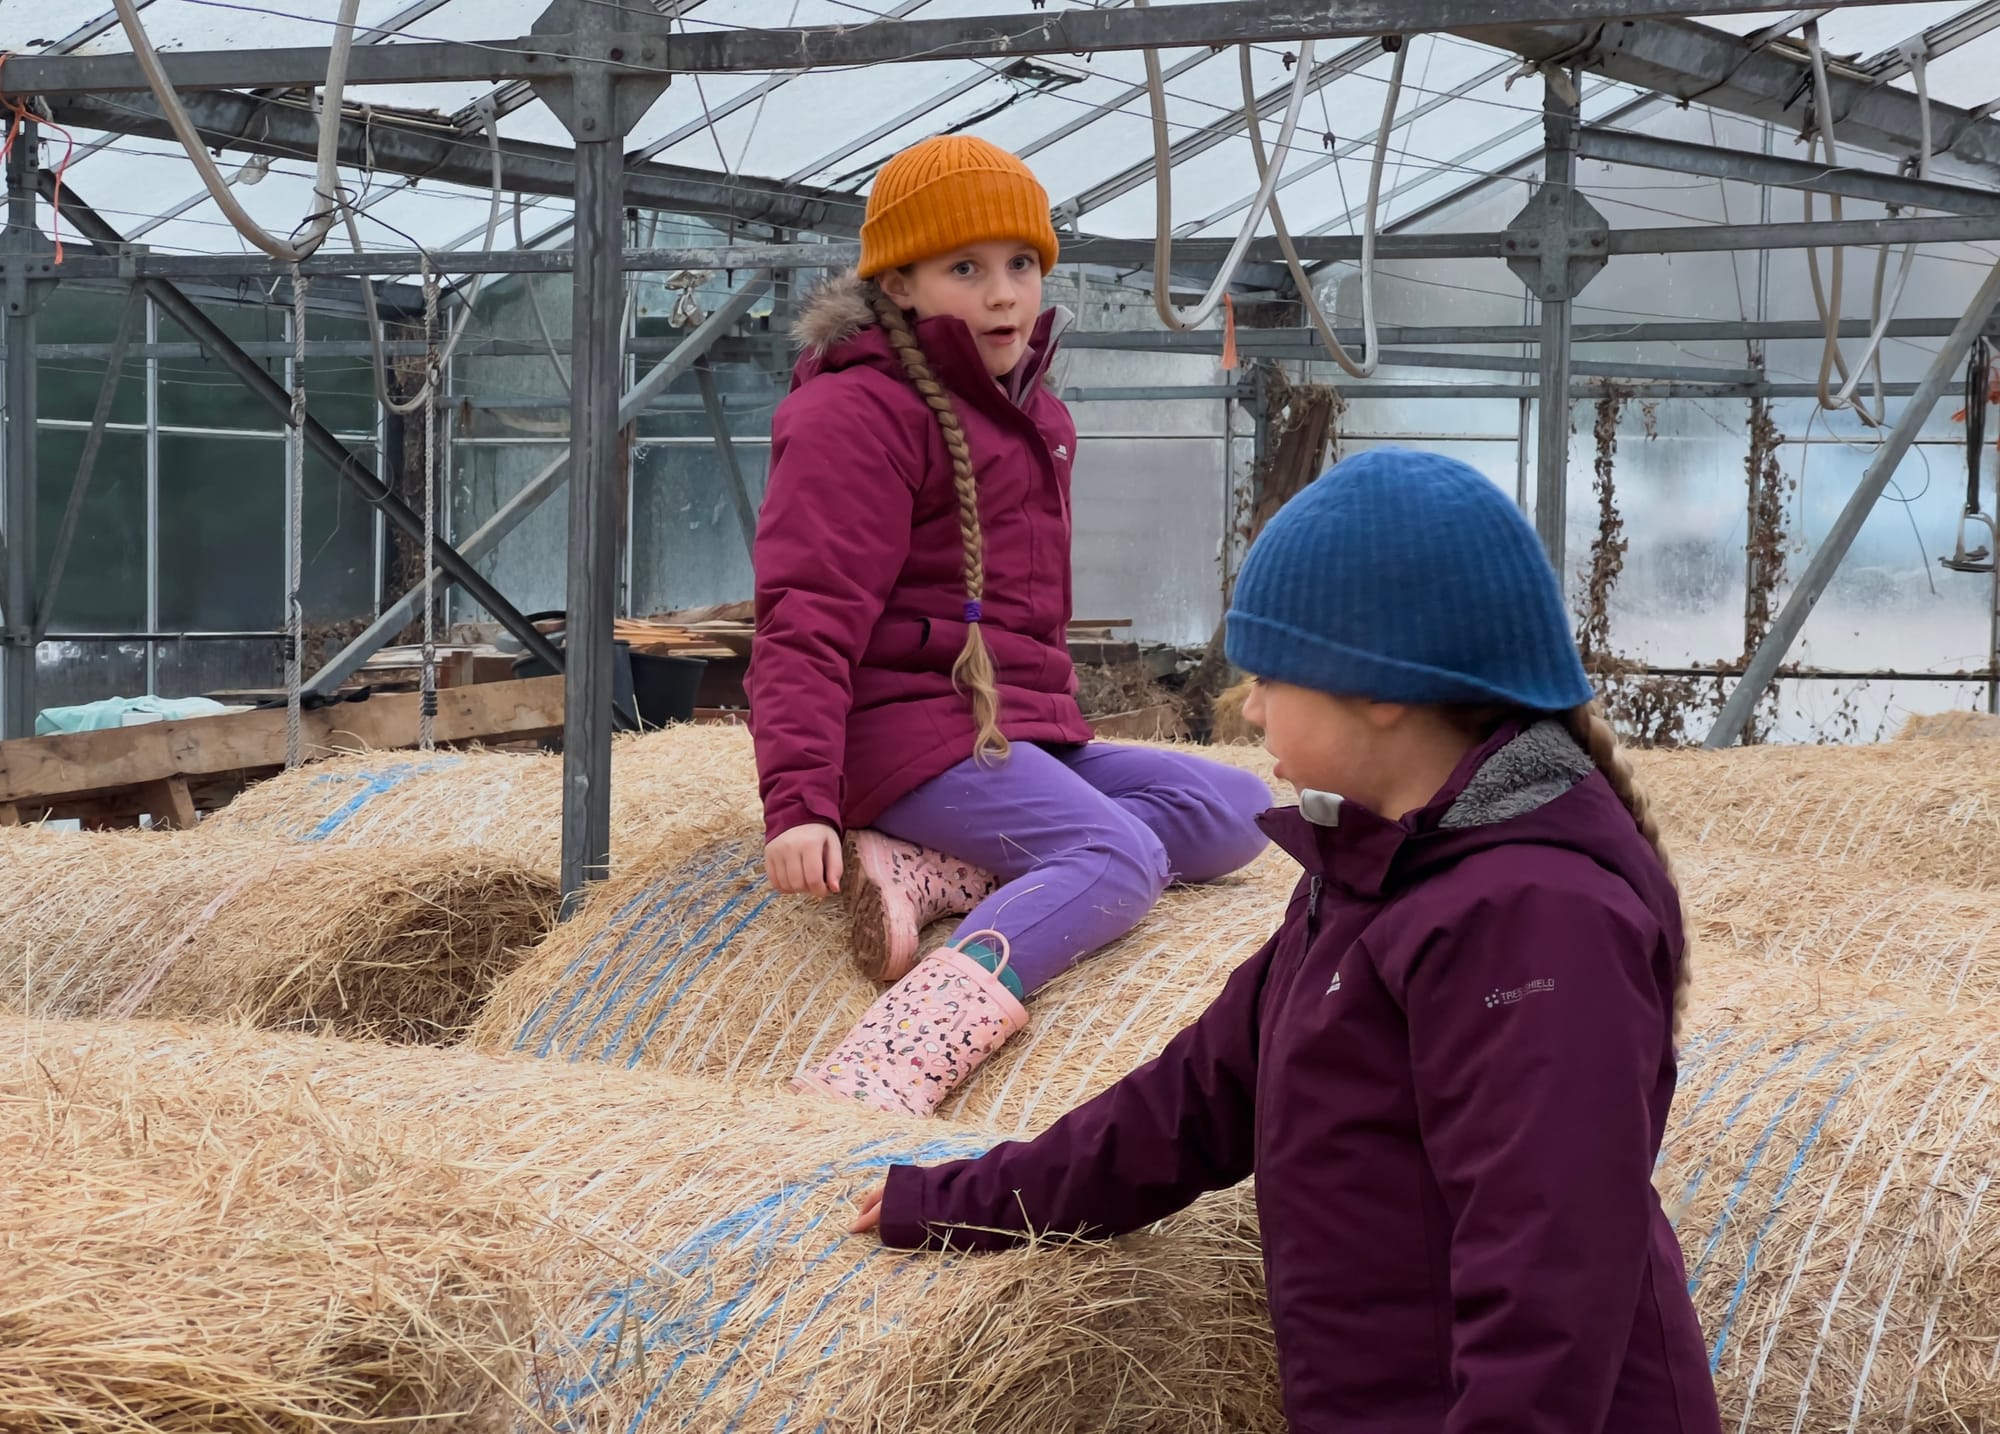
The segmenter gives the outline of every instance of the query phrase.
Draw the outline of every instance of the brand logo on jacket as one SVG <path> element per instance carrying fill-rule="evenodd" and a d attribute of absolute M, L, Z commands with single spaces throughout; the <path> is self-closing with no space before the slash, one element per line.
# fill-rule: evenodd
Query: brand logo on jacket
<path fill-rule="evenodd" d="M 1340 973 L 1336 972 L 1328 988 L 1326 994 L 1330 996 L 1336 994 L 1341 990 L 1342 984 L 1342 978 Z"/>
<path fill-rule="evenodd" d="M 1058 459 L 1067 462 L 1070 458 L 1070 452 L 1066 444 L 1058 444 L 1054 450 L 1054 456 Z"/>
<path fill-rule="evenodd" d="M 1485 999 L 1484 1003 L 1487 1009 L 1496 1009 L 1503 1006 L 1517 1004 L 1530 996 L 1552 992 L 1556 984 L 1553 979 L 1540 979 L 1509 990 L 1494 990 Z"/>

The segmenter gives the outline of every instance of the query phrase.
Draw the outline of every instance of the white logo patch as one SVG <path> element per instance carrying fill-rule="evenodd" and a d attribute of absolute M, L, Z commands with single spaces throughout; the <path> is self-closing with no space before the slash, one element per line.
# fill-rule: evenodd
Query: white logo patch
<path fill-rule="evenodd" d="M 1488 1010 L 1518 1003 L 1530 996 L 1554 991 L 1556 984 L 1553 979 L 1540 979 L 1510 990 L 1493 990 L 1483 1001 Z"/>
<path fill-rule="evenodd" d="M 1342 979 L 1340 973 L 1336 972 L 1327 990 L 1326 994 L 1330 996 L 1336 994 L 1341 990 L 1342 984 Z"/>
<path fill-rule="evenodd" d="M 1067 445 L 1058 445 L 1054 451 L 1054 456 L 1058 459 L 1065 461 L 1070 460 L 1070 453 Z"/>

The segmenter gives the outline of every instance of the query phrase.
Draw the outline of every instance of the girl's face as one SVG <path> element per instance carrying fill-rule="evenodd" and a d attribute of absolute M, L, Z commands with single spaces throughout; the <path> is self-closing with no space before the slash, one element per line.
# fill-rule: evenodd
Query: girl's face
<path fill-rule="evenodd" d="M 1297 789 L 1333 793 L 1395 821 L 1429 803 L 1475 741 L 1437 709 L 1338 696 L 1260 679 L 1244 705 L 1245 719 L 1264 728 L 1266 750 L 1277 760 L 1275 774 Z"/>
<path fill-rule="evenodd" d="M 905 309 L 914 311 L 919 319 L 954 317 L 963 321 L 972 333 L 989 375 L 998 380 L 1011 372 L 1026 355 L 1028 341 L 1042 306 L 1043 280 L 1039 253 L 1032 245 L 1015 241 L 994 241 L 974 245 L 877 277 L 884 294 Z"/>

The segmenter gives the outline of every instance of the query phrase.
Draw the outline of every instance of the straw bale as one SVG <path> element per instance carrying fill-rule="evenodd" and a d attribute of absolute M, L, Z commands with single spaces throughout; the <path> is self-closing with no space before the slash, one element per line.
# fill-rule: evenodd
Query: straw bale
<path fill-rule="evenodd" d="M 82 1230 L 40 1218 L 62 1189 L 39 1180 L 0 1210 L 0 1322 L 33 1336 L 34 1363 L 0 1362 L 0 1410 L 9 1407 L 10 1382 L 38 1379 L 102 1410 L 110 1387 L 151 1374 L 150 1351 L 175 1340 L 173 1378 L 227 1411 L 235 1390 L 210 1370 L 262 1366 L 257 1321 L 287 1332 L 310 1384 L 362 1384 L 329 1334 L 400 1294 L 438 1326 L 380 1346 L 381 1376 L 442 1404 L 440 1365 L 467 1400 L 488 1371 L 505 1372 L 489 1341 L 448 1325 L 383 1252 L 384 1290 L 322 1278 L 320 1247 L 382 1211 L 452 1290 L 488 1271 L 494 1302 L 523 1291 L 528 1318 L 512 1349 L 525 1368 L 507 1387 L 530 1429 L 933 1431 L 1158 1431 L 1162 1434 L 1274 1434 L 1283 1429 L 1246 1191 L 1211 1198 L 1153 1232 L 1102 1245 L 1052 1245 L 995 1257 L 911 1256 L 844 1233 L 852 1199 L 894 1163 L 977 1153 L 987 1139 L 793 1099 L 758 1099 L 711 1084 L 473 1054 L 364 1047 L 234 1030 L 0 1022 L 0 1145 L 68 1131 L 112 1218 Z M 196 1199 L 229 1189 L 230 1218 L 249 1231 L 270 1227 L 273 1270 L 238 1288 L 171 1239 L 190 1218 L 169 1167 L 138 1169 L 133 1158 L 193 1143 L 212 1172 Z M 108 1281 L 95 1320 L 53 1296 L 72 1248 L 94 1238 L 100 1262 L 150 1260 L 146 1281 Z M 289 1423 L 261 1425 L 230 1410 L 203 1429 L 353 1429 L 307 1408 Z M 126 1429 L 108 1413 L 99 1422 L 44 1420 L 31 1428 Z M 298 1178 L 259 1179 L 266 1160 Z"/>
<path fill-rule="evenodd" d="M 1765 972 L 1731 982 L 1705 984 L 1655 1184 L 1676 1224 L 1712 1356 L 1727 1430 L 1928 1434 L 1996 1427 L 2000 1415 L 2000 1302 L 1987 1282 L 2000 1267 L 2000 1229 L 1989 1188 L 2000 1165 L 2000 1124 L 1992 1097 L 2000 1076 L 2000 1023 L 1970 1007 L 1942 1021 L 1934 1010 L 1855 999 L 1851 990 L 1800 993 L 1791 977 Z"/>
<path fill-rule="evenodd" d="M 1811 981 L 1835 971 L 1850 974 L 1866 996 L 1953 1006 L 1961 1002 L 2000 1002 L 2000 903 L 1991 892 L 1872 876 L 1844 866 L 1796 856 L 1768 855 L 1735 848 L 1696 848 L 1677 862 L 1686 905 L 1703 963 L 1722 953 L 1799 972 Z"/>
<path fill-rule="evenodd" d="M 474 1045 L 572 1061 L 642 1067 L 766 1086 L 782 1084 L 844 1037 L 881 990 L 852 968 L 838 904 L 777 897 L 764 881 L 760 844 L 742 833 L 675 860 L 635 869 L 593 893 L 577 917 L 560 928 L 499 987 L 471 1037 Z M 1029 1001 L 1030 1026 L 1005 1045 L 939 1112 L 947 1118 L 1013 1134 L 1038 1128 L 1150 1057 L 1208 1004 L 1233 969 L 1255 952 L 1279 925 L 1299 870 L 1274 848 L 1239 877 L 1213 886 L 1171 888 L 1135 933 L 1058 978 Z"/>
<path fill-rule="evenodd" d="M 438 753 L 382 752 L 330 759 L 263 781 L 203 822 L 202 830 L 320 844 L 361 847 L 432 843 L 483 847 L 555 871 L 561 847 L 562 757 L 553 754 L 470 750 Z M 621 855 L 650 846 L 675 822 L 756 809 L 758 788 L 749 735 L 745 728 L 696 724 L 619 737 L 613 742 L 612 831 L 614 852 Z"/>
<path fill-rule="evenodd" d="M 2000 737 L 2000 716 L 1988 713 L 1961 709 L 1948 712 L 1912 715 L 1897 734 L 1897 741 L 1928 740 L 1991 740 Z"/>
<path fill-rule="evenodd" d="M 1216 697 L 1212 706 L 1212 742 L 1218 745 L 1228 745 L 1262 743 L 1262 730 L 1248 721 L 1244 714 L 1246 702 L 1255 682 L 1247 680 L 1229 687 Z"/>
<path fill-rule="evenodd" d="M 1695 846 L 1735 846 L 1869 868 L 1874 872 L 1983 889 L 2000 886 L 2000 776 L 1991 748 L 1973 742 L 1896 742 L 1861 746 L 1756 746 L 1717 752 L 1649 751 L 1632 754 L 1643 783 L 1662 811 L 1667 833 L 1677 850 Z"/>
<path fill-rule="evenodd" d="M 146 1015 L 236 1019 L 258 1025 L 405 1041 L 440 1041 L 461 1033 L 496 983 L 552 925 L 556 902 L 554 882 L 518 862 L 478 851 L 432 847 L 360 851 L 218 838 L 205 833 L 69 833 L 36 830 L 11 833 L 4 844 L 9 879 L 0 883 L 0 1009 L 53 1017 Z"/>
<path fill-rule="evenodd" d="M 484 847 L 555 872 L 560 856 L 562 758 L 540 753 L 466 751 L 434 754 L 387 752 L 331 759 L 265 781 L 204 821 L 201 830 L 356 847 L 433 842 Z M 744 727 L 696 724 L 615 739 L 612 758 L 612 843 L 616 857 L 640 855 L 688 831 L 732 817 L 754 820 L 761 807 L 750 733 Z M 1279 791 L 1262 750 L 1211 749 L 1183 743 L 1145 743 L 1202 756 L 1255 772 Z"/>

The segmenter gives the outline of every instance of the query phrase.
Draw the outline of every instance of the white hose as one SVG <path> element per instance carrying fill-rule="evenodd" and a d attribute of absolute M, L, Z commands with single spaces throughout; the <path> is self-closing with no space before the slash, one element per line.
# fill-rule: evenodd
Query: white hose
<path fill-rule="evenodd" d="M 1836 405 L 1860 406 L 1852 403 L 1862 367 L 1873 361 L 1878 422 L 1886 416 L 1880 355 L 1887 328 L 1899 306 L 1912 272 L 1918 246 L 1912 243 L 1906 245 L 1893 289 L 1885 305 L 1883 297 L 1883 284 L 1889 253 L 1887 245 L 1879 248 L 1873 300 L 1875 318 L 1865 350 L 1855 373 L 1835 396 Z M 1932 116 L 1926 76 L 1927 57 L 1919 50 L 1909 55 L 1913 81 L 1919 98 L 1921 136 L 1916 175 L 1921 179 L 1929 179 L 1932 144 Z"/>
<path fill-rule="evenodd" d="M 1363 227 L 1361 308 L 1363 328 L 1362 358 L 1355 360 L 1345 350 L 1317 299 L 1313 284 L 1299 257 L 1274 190 L 1267 204 L 1285 262 L 1312 324 L 1331 358 L 1348 374 L 1359 379 L 1373 376 L 1380 362 L 1375 306 L 1375 251 L 1379 221 L 1380 193 L 1387 150 L 1401 91 L 1408 46 L 1396 49 L 1372 164 Z M 1260 178 L 1266 174 L 1266 158 L 1249 59 L 1249 47 L 1242 48 L 1240 68 L 1248 130 Z"/>
<path fill-rule="evenodd" d="M 1879 248 L 1873 295 L 1871 333 L 1851 372 L 1838 338 L 1842 313 L 1843 251 L 1836 245 L 1829 264 L 1830 282 L 1823 283 L 1816 250 L 1807 249 L 1808 268 L 1816 309 L 1826 330 L 1817 384 L 1819 405 L 1828 412 L 1850 407 L 1868 426 L 1881 427 L 1886 425 L 1886 402 L 1881 360 L 1882 345 L 1911 275 L 1917 246 L 1907 244 L 1892 291 L 1883 299 L 1889 249 Z M 1816 20 L 1806 25 L 1804 35 L 1811 62 L 1814 90 L 1816 146 L 1823 147 L 1828 167 L 1839 165 L 1830 88 Z M 1917 167 L 1919 178 L 1929 178 L 1932 143 L 1932 119 L 1923 54 L 1909 56 L 1919 99 L 1922 132 Z M 1872 368 L 1875 405 L 1873 412 L 1856 397 L 1857 388 Z M 1844 216 L 1840 195 L 1829 196 L 1831 219 L 1838 223 Z M 1814 219 L 1812 190 L 1803 191 L 1803 215 L 1808 224 Z M 1837 393 L 1831 389 L 1831 377 L 1837 371 L 1843 383 Z"/>
<path fill-rule="evenodd" d="M 134 0 L 114 0 L 114 5 L 145 78 L 168 123 L 221 213 L 251 244 L 281 262 L 296 263 L 315 252 L 337 219 L 337 162 L 340 103 L 361 0 L 342 0 L 330 54 L 321 123 L 315 191 L 323 207 L 307 218 L 297 239 L 281 239 L 262 229 L 237 200 L 227 179 L 220 171 L 172 85 L 147 34 Z"/>
<path fill-rule="evenodd" d="M 1142 51 L 1152 116 L 1155 155 L 1156 223 L 1154 292 L 1157 310 L 1163 322 L 1174 331 L 1190 331 L 1205 322 L 1221 304 L 1277 186 L 1310 82 L 1313 47 L 1309 41 L 1301 43 L 1292 90 L 1277 142 L 1281 161 L 1265 171 L 1257 196 L 1249 208 L 1241 228 L 1207 293 L 1193 309 L 1183 313 L 1174 306 L 1171 299 L 1172 233 L 1171 159 L 1163 81 L 1156 49 Z M 1136 8 L 1145 8 L 1148 0 L 1134 0 Z"/>

